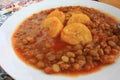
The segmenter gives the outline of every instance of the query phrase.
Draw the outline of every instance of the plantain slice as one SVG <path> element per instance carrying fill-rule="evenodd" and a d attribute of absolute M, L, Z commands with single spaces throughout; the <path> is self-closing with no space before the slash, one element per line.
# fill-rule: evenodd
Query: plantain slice
<path fill-rule="evenodd" d="M 73 23 L 82 23 L 86 25 L 88 25 L 92 23 L 90 19 L 86 14 L 81 13 L 79 14 L 73 14 L 70 18 L 67 23 L 67 25 Z"/>
<path fill-rule="evenodd" d="M 80 23 L 73 23 L 71 24 L 70 24 L 64 27 L 64 28 L 61 33 L 61 39 L 67 43 L 74 45 L 81 43 L 81 42 L 84 43 L 84 44 L 89 42 L 92 41 L 92 36 L 90 31 L 89 30 L 84 24 Z"/>
<path fill-rule="evenodd" d="M 65 14 L 61 11 L 60 11 L 57 9 L 53 11 L 46 17 L 52 17 L 54 16 L 57 17 L 63 24 L 65 19 Z"/>
<path fill-rule="evenodd" d="M 47 18 L 42 22 L 41 27 L 42 30 L 43 28 L 46 32 L 48 36 L 53 38 L 57 37 L 57 36 L 61 31 L 63 27 L 63 25 L 60 20 L 56 17 L 49 17 L 51 18 Z"/>

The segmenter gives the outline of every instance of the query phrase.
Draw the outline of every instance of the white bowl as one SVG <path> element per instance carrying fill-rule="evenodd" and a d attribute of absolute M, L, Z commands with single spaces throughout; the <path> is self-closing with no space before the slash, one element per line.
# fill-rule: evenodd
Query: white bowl
<path fill-rule="evenodd" d="M 114 7 L 101 3 L 93 1 L 81 0 L 47 0 L 40 2 L 41 3 L 34 4 L 28 7 L 24 8 L 21 10 L 17 12 L 13 15 L 7 20 L 6 21 L 0 28 L 0 65 L 4 68 L 7 73 L 11 75 L 14 79 L 19 80 L 119 80 L 120 76 L 119 77 L 120 71 L 120 59 L 118 59 L 116 63 L 107 67 L 106 67 L 99 71 L 88 75 L 82 76 L 74 77 L 59 75 L 48 75 L 42 72 L 41 71 L 31 67 L 27 65 L 18 58 L 15 54 L 13 50 L 11 41 L 11 37 L 16 27 L 26 18 L 32 14 L 39 11 L 48 9 L 63 6 L 78 6 L 76 5 L 84 6 L 92 8 L 95 8 L 101 11 L 109 14 L 115 17 L 115 18 L 120 20 L 120 9 L 118 9 Z"/>

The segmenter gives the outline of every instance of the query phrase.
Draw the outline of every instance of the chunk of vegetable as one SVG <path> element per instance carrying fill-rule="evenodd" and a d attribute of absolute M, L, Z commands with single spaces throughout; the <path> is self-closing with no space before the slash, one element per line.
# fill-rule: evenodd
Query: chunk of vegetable
<path fill-rule="evenodd" d="M 49 17 L 51 18 L 47 18 L 42 22 L 41 27 L 43 29 L 46 31 L 48 36 L 53 38 L 57 37 L 58 33 L 59 34 L 63 27 L 63 25 L 57 17 Z"/>
<path fill-rule="evenodd" d="M 92 37 L 91 33 L 87 27 L 83 24 L 79 23 L 74 23 L 67 25 L 63 30 L 61 33 L 61 39 L 66 42 L 73 45 L 79 44 L 80 42 L 84 43 L 88 43 L 88 42 L 92 41 Z"/>
<path fill-rule="evenodd" d="M 61 11 L 60 11 L 57 9 L 53 11 L 46 17 L 57 17 L 63 24 L 65 19 L 65 14 Z"/>
<path fill-rule="evenodd" d="M 73 14 L 70 18 L 67 23 L 68 25 L 74 23 L 82 23 L 86 25 L 92 24 L 91 23 L 91 21 L 89 17 L 85 14 L 81 13 L 82 14 Z"/>

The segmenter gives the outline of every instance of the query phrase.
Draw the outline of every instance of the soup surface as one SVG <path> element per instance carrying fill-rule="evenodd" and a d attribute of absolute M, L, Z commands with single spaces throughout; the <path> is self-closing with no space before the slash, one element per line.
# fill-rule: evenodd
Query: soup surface
<path fill-rule="evenodd" d="M 114 63 L 118 57 L 120 53 L 120 28 L 118 28 L 118 22 L 114 19 L 108 15 L 101 12 L 92 8 L 83 7 L 79 6 L 70 6 L 66 7 L 63 7 L 46 10 L 36 13 L 32 15 L 28 18 L 23 21 L 18 27 L 16 31 L 14 33 L 12 37 L 13 47 L 16 53 L 19 57 L 21 59 L 26 63 L 49 74 L 54 74 L 59 73 L 64 74 L 62 73 L 67 73 L 71 74 L 76 73 L 80 74 L 82 72 L 88 72 L 92 70 L 94 70 L 101 66 L 105 66 L 105 65 Z"/>

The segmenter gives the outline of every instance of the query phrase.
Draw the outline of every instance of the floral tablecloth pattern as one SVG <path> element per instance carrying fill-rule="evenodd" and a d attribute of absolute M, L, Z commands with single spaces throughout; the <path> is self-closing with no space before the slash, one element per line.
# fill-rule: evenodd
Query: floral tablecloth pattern
<path fill-rule="evenodd" d="M 30 6 L 28 5 L 33 4 L 41 1 L 43 0 L 0 0 L 0 27 L 6 19 L 13 14 L 15 14 L 13 13 L 19 10 L 23 7 Z"/>

